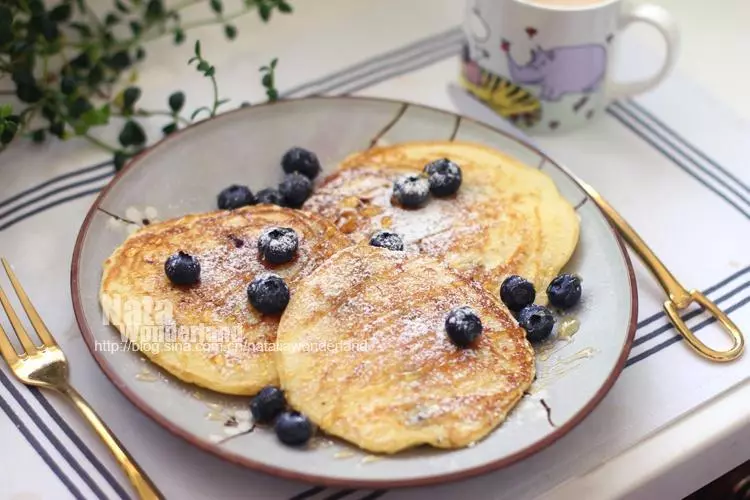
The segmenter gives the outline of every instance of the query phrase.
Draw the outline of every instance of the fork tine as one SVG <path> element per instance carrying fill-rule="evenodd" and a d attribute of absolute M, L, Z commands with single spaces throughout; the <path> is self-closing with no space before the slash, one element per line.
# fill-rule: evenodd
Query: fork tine
<path fill-rule="evenodd" d="M 19 357 L 2 326 L 0 326 L 0 353 L 2 356 L 11 367 L 18 361 Z"/>
<path fill-rule="evenodd" d="M 51 347 L 58 346 L 56 342 L 30 300 L 14 273 L 6 258 L 0 258 L 6 272 L 23 308 L 28 316 L 33 327 L 45 346 Z"/>
<path fill-rule="evenodd" d="M 0 286 L 0 303 L 5 311 L 18 338 L 27 354 L 33 354 L 37 352 L 37 349 L 11 305 L 10 301 Z"/>

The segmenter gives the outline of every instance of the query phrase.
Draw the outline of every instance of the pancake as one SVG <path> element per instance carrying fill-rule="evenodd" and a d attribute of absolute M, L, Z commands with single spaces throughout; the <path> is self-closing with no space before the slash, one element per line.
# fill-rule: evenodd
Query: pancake
<path fill-rule="evenodd" d="M 391 453 L 424 444 L 440 448 L 464 447 L 482 438 L 501 423 L 534 379 L 534 351 L 519 326 L 504 307 L 477 282 L 465 278 L 440 261 L 423 254 L 409 254 L 359 244 L 338 252 L 299 284 L 279 324 L 277 366 L 281 385 L 291 406 L 306 415 L 324 431 L 351 442 L 370 452 Z M 467 305 L 475 309 L 485 329 L 474 345 L 463 350 L 453 345 L 444 330 L 445 317 L 452 308 Z"/>
<path fill-rule="evenodd" d="M 149 225 L 130 236 L 105 262 L 100 292 L 103 309 L 113 325 L 152 361 L 179 379 L 226 394 L 253 395 L 265 385 L 278 383 L 273 350 L 279 317 L 259 314 L 249 303 L 246 289 L 250 281 L 260 273 L 270 271 L 282 276 L 293 294 L 298 282 L 332 254 L 351 243 L 333 225 L 316 215 L 269 205 L 260 205 L 234 210 L 192 215 Z M 275 226 L 294 228 L 300 238 L 296 257 L 287 264 L 271 265 L 261 260 L 258 255 L 257 238 L 263 229 Z M 164 264 L 168 257 L 180 250 L 195 256 L 201 265 L 200 283 L 190 286 L 174 286 L 165 275 Z"/>
<path fill-rule="evenodd" d="M 304 209 L 318 213 L 336 222 L 337 226 L 356 241 L 368 240 L 376 230 L 385 229 L 402 235 L 407 251 L 418 251 L 442 258 L 457 270 L 481 283 L 495 295 L 503 278 L 517 273 L 534 283 L 537 293 L 537 303 L 546 304 L 546 287 L 572 255 L 579 237 L 579 219 L 574 209 L 559 193 L 552 180 L 545 174 L 495 150 L 478 144 L 455 142 L 412 142 L 374 148 L 350 156 L 321 185 L 304 205 Z M 448 198 L 431 197 L 425 206 L 417 209 L 405 209 L 391 203 L 392 182 L 401 175 L 421 172 L 427 163 L 446 156 L 462 168 L 463 182 L 457 194 Z"/>

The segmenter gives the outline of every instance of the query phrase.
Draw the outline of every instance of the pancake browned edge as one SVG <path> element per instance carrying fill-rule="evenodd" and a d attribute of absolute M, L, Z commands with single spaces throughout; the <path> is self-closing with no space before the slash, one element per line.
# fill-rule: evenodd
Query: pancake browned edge
<path fill-rule="evenodd" d="M 263 387 L 278 381 L 273 352 L 279 316 L 260 314 L 249 304 L 246 285 L 261 272 L 273 272 L 283 277 L 294 296 L 297 283 L 336 251 L 349 245 L 350 241 L 331 224 L 317 215 L 268 205 L 259 205 L 236 210 L 190 215 L 147 226 L 132 235 L 105 261 L 100 291 L 102 307 L 109 320 L 152 361 L 179 379 L 223 393 L 251 396 Z M 293 228 L 299 236 L 299 247 L 296 257 L 286 265 L 270 265 L 260 259 L 256 240 L 263 229 L 276 226 Z M 164 266 L 166 259 L 178 251 L 184 251 L 197 258 L 201 266 L 200 283 L 190 286 L 174 286 L 165 275 Z"/>
<path fill-rule="evenodd" d="M 479 284 L 462 276 L 438 260 L 422 254 L 408 254 L 360 244 L 338 252 L 301 282 L 283 316 L 278 331 L 277 370 L 288 401 L 325 431 L 375 453 L 393 453 L 425 443 L 440 448 L 464 447 L 484 437 L 503 421 L 535 378 L 534 352 L 523 331 L 503 306 Z M 448 338 L 443 324 L 450 309 L 467 305 L 477 310 L 485 329 L 473 347 L 458 349 Z"/>
<path fill-rule="evenodd" d="M 411 142 L 374 148 L 350 156 L 321 185 L 304 205 L 305 210 L 319 213 L 336 222 L 337 226 L 356 241 L 366 240 L 377 230 L 386 229 L 402 235 L 408 251 L 419 251 L 442 259 L 465 275 L 480 282 L 495 295 L 503 279 L 512 274 L 520 275 L 535 283 L 538 304 L 546 304 L 546 287 L 570 258 L 578 242 L 579 220 L 574 208 L 561 196 L 552 180 L 544 173 L 513 158 L 483 145 L 461 142 Z M 391 202 L 392 182 L 401 175 L 421 172 L 427 163 L 446 156 L 462 168 L 463 182 L 457 194 L 447 198 L 431 197 L 423 208 L 405 209 Z"/>

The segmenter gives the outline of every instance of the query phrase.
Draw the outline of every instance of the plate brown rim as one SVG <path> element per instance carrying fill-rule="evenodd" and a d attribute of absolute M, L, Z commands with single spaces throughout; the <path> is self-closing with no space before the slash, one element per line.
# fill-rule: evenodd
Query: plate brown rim
<path fill-rule="evenodd" d="M 637 330 L 638 301 L 636 280 L 633 266 L 622 239 L 599 206 L 594 202 L 618 242 L 622 258 L 627 268 L 631 295 L 631 313 L 626 342 L 613 369 L 591 399 L 567 422 L 542 439 L 513 454 L 483 465 L 444 475 L 402 480 L 350 480 L 297 472 L 264 464 L 230 452 L 179 427 L 142 399 L 111 369 L 105 356 L 95 349 L 95 340 L 83 311 L 79 283 L 80 260 L 84 241 L 97 210 L 109 191 L 136 163 L 162 144 L 177 139 L 186 128 L 146 148 L 133 158 L 110 182 L 99 194 L 88 211 L 77 236 L 72 257 L 71 276 L 71 294 L 75 318 L 90 352 L 103 372 L 128 400 L 148 416 L 172 433 L 201 449 L 233 463 L 282 478 L 308 482 L 320 485 L 378 489 L 432 485 L 466 479 L 514 464 L 544 449 L 561 438 L 586 418 L 602 400 L 612 387 L 625 366 Z M 265 103 L 230 111 L 195 124 L 190 129 L 234 113 L 251 113 L 259 107 L 282 105 L 292 102 L 318 100 L 322 101 L 347 100 L 366 101 L 418 107 L 464 120 L 499 134 L 532 150 L 559 169 L 585 193 L 583 188 L 569 171 L 534 146 L 501 130 L 479 121 L 440 108 L 399 100 L 383 98 L 347 96 L 316 96 Z"/>

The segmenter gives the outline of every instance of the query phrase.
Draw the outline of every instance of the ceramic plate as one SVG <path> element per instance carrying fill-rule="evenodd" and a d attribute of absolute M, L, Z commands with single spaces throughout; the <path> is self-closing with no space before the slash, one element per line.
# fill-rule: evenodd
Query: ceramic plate
<path fill-rule="evenodd" d="M 203 449 L 237 463 L 277 475 L 327 484 L 379 487 L 424 484 L 457 479 L 506 466 L 536 452 L 560 438 L 590 413 L 611 387 L 623 367 L 634 334 L 636 318 L 636 296 L 632 268 L 622 244 L 601 212 L 565 170 L 538 150 L 488 126 L 443 111 L 395 101 L 353 98 L 313 98 L 240 109 L 203 122 L 168 138 L 130 162 L 98 197 L 85 219 L 76 244 L 72 266 L 72 293 L 76 317 L 90 350 L 108 377 L 134 404 L 166 428 Z M 366 148 L 375 140 L 386 144 L 414 140 L 443 140 L 453 138 L 487 144 L 547 173 L 581 217 L 581 239 L 567 270 L 584 277 L 584 298 L 573 314 L 580 322 L 580 330 L 568 340 L 558 339 L 541 347 L 537 357 L 538 380 L 504 424 L 473 447 L 451 451 L 422 448 L 378 460 L 341 441 L 317 438 L 309 449 L 299 450 L 279 445 L 271 429 L 259 429 L 217 444 L 224 433 L 225 420 L 238 410 L 247 410 L 248 399 L 223 396 L 182 383 L 145 361 L 138 352 L 107 352 L 94 346 L 102 341 L 119 342 L 119 332 L 104 323 L 98 299 L 102 263 L 136 226 L 120 220 L 164 219 L 215 209 L 216 193 L 231 183 L 248 184 L 253 191 L 277 184 L 281 176 L 278 159 L 294 144 L 314 150 L 329 170 L 348 154 Z"/>

